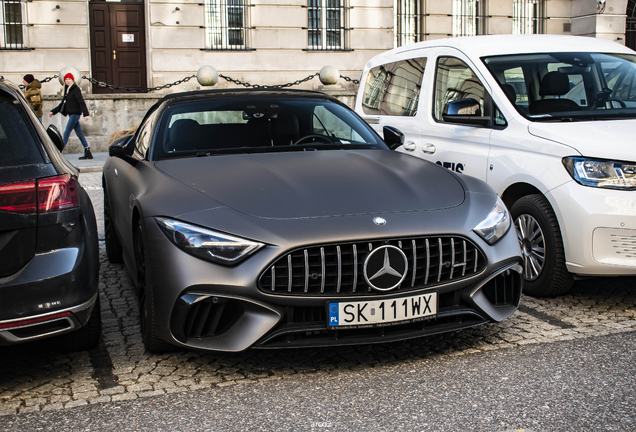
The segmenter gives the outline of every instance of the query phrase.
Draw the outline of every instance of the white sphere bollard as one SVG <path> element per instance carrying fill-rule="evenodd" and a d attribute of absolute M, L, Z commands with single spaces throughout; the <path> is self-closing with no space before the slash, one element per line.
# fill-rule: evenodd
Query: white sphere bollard
<path fill-rule="evenodd" d="M 82 77 L 81 72 L 76 68 L 72 66 L 68 66 L 61 69 L 58 76 L 58 79 L 61 85 L 65 85 L 64 80 L 64 76 L 68 73 L 70 72 L 74 77 L 75 84 L 76 83 L 79 87 L 80 81 L 81 83 Z"/>
<path fill-rule="evenodd" d="M 337 83 L 340 77 L 340 73 L 338 69 L 332 66 L 324 66 L 319 73 L 319 78 L 321 82 L 325 85 L 333 85 Z"/>
<path fill-rule="evenodd" d="M 206 65 L 199 68 L 196 75 L 197 80 L 201 86 L 214 86 L 218 81 L 218 74 L 217 70 L 213 67 L 208 65 Z"/>

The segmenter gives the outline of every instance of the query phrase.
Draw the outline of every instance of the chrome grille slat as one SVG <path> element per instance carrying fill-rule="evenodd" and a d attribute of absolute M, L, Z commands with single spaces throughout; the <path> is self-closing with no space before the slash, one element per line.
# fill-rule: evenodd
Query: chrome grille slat
<path fill-rule="evenodd" d="M 443 249 L 442 240 L 440 237 L 438 240 L 438 252 L 439 256 L 438 273 L 437 282 L 440 282 L 443 266 Z"/>
<path fill-rule="evenodd" d="M 341 284 L 342 276 L 342 261 L 341 250 L 340 246 L 337 246 L 336 251 L 337 249 L 337 267 L 338 265 L 337 272 L 337 282 L 336 293 L 340 293 Z"/>
<path fill-rule="evenodd" d="M 304 292 L 306 293 L 308 292 L 309 284 L 309 266 L 308 251 L 306 248 L 304 251 L 304 282 L 305 280 L 304 287 Z"/>
<path fill-rule="evenodd" d="M 261 275 L 258 281 L 259 290 L 276 295 L 326 296 L 333 295 L 351 295 L 360 296 L 385 294 L 371 289 L 363 277 L 364 265 L 370 252 L 384 245 L 390 245 L 400 248 L 406 254 L 408 263 L 407 281 L 387 294 L 402 292 L 451 283 L 459 279 L 473 276 L 483 271 L 486 266 L 486 260 L 483 254 L 471 240 L 458 236 L 442 235 L 395 239 L 384 239 L 336 244 L 311 245 L 288 252 L 280 258 L 272 262 Z"/>
<path fill-rule="evenodd" d="M 357 275 L 358 271 L 357 264 L 357 248 L 355 244 L 353 246 L 353 276 L 352 293 L 356 293 L 357 279 Z"/>
<path fill-rule="evenodd" d="M 413 271 L 411 283 L 412 288 L 415 284 L 417 269 L 417 254 L 416 241 L 412 239 L 412 271 Z"/>
<path fill-rule="evenodd" d="M 325 254 L 324 247 L 320 247 L 321 257 L 321 288 L 319 292 L 324 293 L 326 274 L 326 269 Z"/>

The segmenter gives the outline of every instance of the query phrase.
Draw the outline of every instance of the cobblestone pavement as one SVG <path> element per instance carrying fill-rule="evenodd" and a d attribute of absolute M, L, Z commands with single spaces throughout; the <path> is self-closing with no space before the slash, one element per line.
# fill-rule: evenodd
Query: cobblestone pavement
<path fill-rule="evenodd" d="M 184 351 L 161 355 L 153 355 L 145 351 L 141 339 L 136 292 L 124 266 L 108 263 L 102 241 L 101 252 L 100 292 L 103 324 L 103 341 L 98 348 L 88 352 L 66 353 L 57 351 L 54 343 L 45 341 L 35 344 L 0 348 L 0 415 L 64 409 L 82 405 L 126 400 L 200 389 L 283 379 L 300 380 L 306 377 L 407 364 L 417 365 L 428 361 L 485 351 L 623 332 L 636 330 L 636 278 L 598 278 L 578 282 L 569 295 L 552 299 L 540 299 L 524 296 L 519 311 L 502 323 L 484 325 L 470 329 L 398 343 L 318 349 L 272 350 L 252 350 L 242 353 L 207 353 Z M 101 215 L 101 173 L 83 174 L 80 181 L 90 191 L 97 215 Z"/>

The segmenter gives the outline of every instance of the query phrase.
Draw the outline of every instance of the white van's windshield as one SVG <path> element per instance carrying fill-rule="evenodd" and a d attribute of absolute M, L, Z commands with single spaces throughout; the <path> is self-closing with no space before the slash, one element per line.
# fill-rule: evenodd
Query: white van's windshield
<path fill-rule="evenodd" d="M 558 52 L 554 53 L 521 54 L 487 57 L 481 58 L 517 110 L 528 119 L 542 121 L 556 120 L 571 121 L 597 119 L 636 118 L 636 55 L 575 52 Z"/>

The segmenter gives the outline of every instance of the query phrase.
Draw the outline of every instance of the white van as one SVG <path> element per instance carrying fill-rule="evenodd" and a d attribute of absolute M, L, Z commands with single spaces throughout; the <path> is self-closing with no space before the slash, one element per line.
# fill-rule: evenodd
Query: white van
<path fill-rule="evenodd" d="M 636 275 L 636 53 L 618 43 L 586 37 L 544 35 L 501 35 L 468 37 L 429 41 L 401 47 L 376 56 L 365 66 L 356 102 L 356 111 L 382 135 L 385 125 L 399 129 L 405 136 L 404 144 L 398 150 L 439 164 L 453 171 L 486 180 L 497 192 L 512 212 L 525 260 L 525 292 L 539 297 L 567 293 L 575 277 Z"/>

